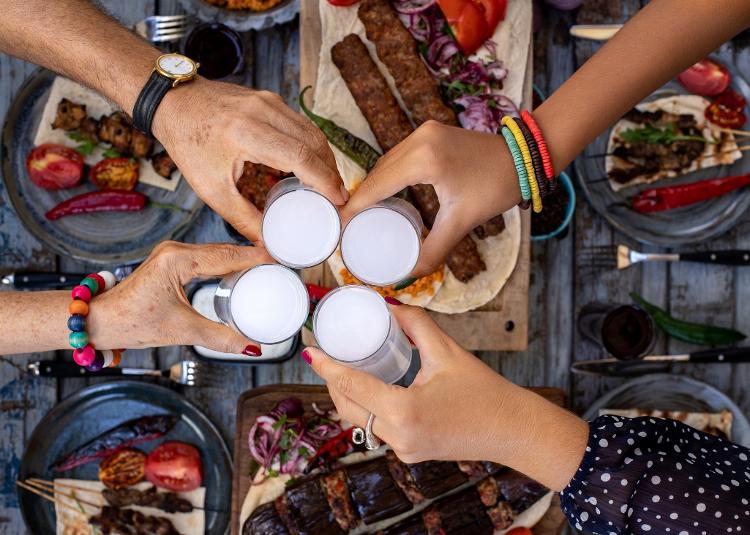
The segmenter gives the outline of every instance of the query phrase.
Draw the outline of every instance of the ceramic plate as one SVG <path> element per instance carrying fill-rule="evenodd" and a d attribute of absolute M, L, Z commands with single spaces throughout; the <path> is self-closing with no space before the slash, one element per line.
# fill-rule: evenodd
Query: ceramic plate
<path fill-rule="evenodd" d="M 239 32 L 251 30 L 261 30 L 291 21 L 299 11 L 300 0 L 283 0 L 277 5 L 265 11 L 237 10 L 232 10 L 212 5 L 202 0 L 179 0 L 185 11 L 196 16 L 204 22 L 220 22 Z"/>

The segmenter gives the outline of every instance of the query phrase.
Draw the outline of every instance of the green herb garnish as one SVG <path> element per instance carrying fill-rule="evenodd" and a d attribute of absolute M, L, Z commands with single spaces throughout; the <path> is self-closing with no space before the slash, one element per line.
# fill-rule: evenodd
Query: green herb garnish
<path fill-rule="evenodd" d="M 651 125 L 646 125 L 640 128 L 628 129 L 620 133 L 620 137 L 627 143 L 668 144 L 680 141 L 699 141 L 714 144 L 718 142 L 709 140 L 701 136 L 684 135 L 678 132 L 675 123 L 668 126 L 661 128 Z"/>
<path fill-rule="evenodd" d="M 122 156 L 120 152 L 114 148 L 109 148 L 103 152 L 103 156 L 106 158 L 117 158 Z"/>

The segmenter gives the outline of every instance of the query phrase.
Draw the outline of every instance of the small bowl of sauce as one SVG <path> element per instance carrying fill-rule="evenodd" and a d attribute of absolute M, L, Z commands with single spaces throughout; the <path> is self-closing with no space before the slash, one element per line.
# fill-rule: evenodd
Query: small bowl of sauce
<path fill-rule="evenodd" d="M 244 67 L 244 46 L 239 34 L 223 24 L 216 22 L 201 24 L 193 28 L 187 37 L 184 46 L 184 54 L 199 63 L 198 73 L 209 79 L 219 79 L 240 73 Z"/>

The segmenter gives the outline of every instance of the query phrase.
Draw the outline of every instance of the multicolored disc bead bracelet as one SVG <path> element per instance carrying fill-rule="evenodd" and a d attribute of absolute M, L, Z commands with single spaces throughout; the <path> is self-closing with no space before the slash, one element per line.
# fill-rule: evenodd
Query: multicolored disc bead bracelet
<path fill-rule="evenodd" d="M 109 271 L 100 271 L 99 273 L 89 274 L 72 290 L 71 295 L 73 300 L 69 306 L 70 317 L 68 321 L 69 335 L 69 342 L 73 350 L 73 357 L 75 362 L 90 371 L 96 372 L 103 368 L 117 366 L 121 360 L 121 350 L 95 350 L 94 346 L 90 343 L 89 336 L 86 330 L 86 323 L 91 301 L 93 297 L 113 287 L 116 283 L 116 277 Z"/>
<path fill-rule="evenodd" d="M 534 170 L 528 145 L 515 119 L 510 116 L 503 116 L 501 123 L 502 125 L 508 127 L 515 139 L 520 149 L 523 160 L 523 164 L 526 170 L 527 178 L 531 191 L 533 211 L 537 213 L 542 211 L 543 206 L 539 188 Z"/>
<path fill-rule="evenodd" d="M 527 209 L 530 199 L 531 201 L 531 192 L 527 174 L 520 149 L 515 138 L 510 130 L 507 126 L 501 126 L 501 133 L 505 139 L 512 156 L 513 160 L 518 176 L 522 199 L 522 207 Z"/>

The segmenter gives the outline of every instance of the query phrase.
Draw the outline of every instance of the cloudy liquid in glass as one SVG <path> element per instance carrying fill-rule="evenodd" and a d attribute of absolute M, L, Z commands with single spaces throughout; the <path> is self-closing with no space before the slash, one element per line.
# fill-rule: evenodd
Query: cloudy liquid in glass
<path fill-rule="evenodd" d="M 337 247 L 341 228 L 339 215 L 334 205 L 319 193 L 305 189 L 298 189 L 282 194 L 265 209 L 262 227 L 262 235 L 265 246 L 272 257 L 281 263 L 296 268 L 310 267 L 321 263 L 327 259 Z"/>
<path fill-rule="evenodd" d="M 407 278 L 416 264 L 420 251 L 420 239 L 412 223 L 402 214 L 395 210 L 383 207 L 373 207 L 360 212 L 350 221 L 344 230 L 341 247 L 343 260 L 348 270 L 360 280 L 369 284 L 381 286 L 388 286 Z"/>

